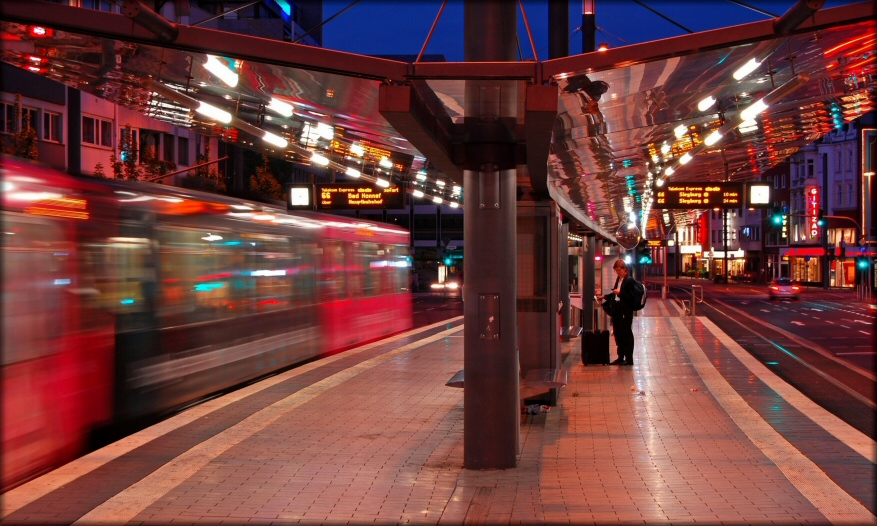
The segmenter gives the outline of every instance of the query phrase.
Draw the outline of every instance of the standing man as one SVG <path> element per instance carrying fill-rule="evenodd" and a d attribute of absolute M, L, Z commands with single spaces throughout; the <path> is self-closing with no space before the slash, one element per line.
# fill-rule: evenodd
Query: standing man
<path fill-rule="evenodd" d="M 635 302 L 635 296 L 633 278 L 629 276 L 629 268 L 625 261 L 618 259 L 613 265 L 613 269 L 616 273 L 617 277 L 612 293 L 603 297 L 609 299 L 613 304 L 611 317 L 615 342 L 617 346 L 618 358 L 609 364 L 613 365 L 633 365 L 634 336 L 632 330 L 632 325 L 634 312 L 632 306 Z"/>

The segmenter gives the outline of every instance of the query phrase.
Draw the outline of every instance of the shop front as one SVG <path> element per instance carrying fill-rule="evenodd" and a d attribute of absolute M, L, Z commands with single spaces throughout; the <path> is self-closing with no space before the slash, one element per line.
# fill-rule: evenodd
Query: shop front
<path fill-rule="evenodd" d="M 797 246 L 780 249 L 780 256 L 783 262 L 787 262 L 789 267 L 789 277 L 794 281 L 815 286 L 821 286 L 823 282 L 822 274 L 825 251 L 822 247 L 816 246 Z"/>
<path fill-rule="evenodd" d="M 727 258 L 725 252 L 721 250 L 714 250 L 704 253 L 707 257 L 707 268 L 709 268 L 711 276 L 723 277 L 727 276 L 729 280 L 738 281 L 741 277 L 746 275 L 746 268 L 745 251 L 741 249 L 727 252 Z"/>

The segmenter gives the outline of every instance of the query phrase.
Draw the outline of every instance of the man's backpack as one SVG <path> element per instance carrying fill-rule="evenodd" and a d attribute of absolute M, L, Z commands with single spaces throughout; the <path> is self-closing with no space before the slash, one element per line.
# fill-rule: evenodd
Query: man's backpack
<path fill-rule="evenodd" d="M 633 293 L 634 301 L 633 300 L 632 310 L 637 311 L 643 309 L 646 303 L 647 295 L 646 289 L 643 283 L 634 279 L 632 279 L 634 285 L 631 289 Z"/>

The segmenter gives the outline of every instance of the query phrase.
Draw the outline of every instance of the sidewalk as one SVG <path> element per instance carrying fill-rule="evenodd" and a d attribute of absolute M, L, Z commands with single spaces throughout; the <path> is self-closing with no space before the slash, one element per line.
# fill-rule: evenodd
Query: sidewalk
<path fill-rule="evenodd" d="M 97 523 L 324 524 L 605 524 L 609 523 L 806 524 L 875 524 L 875 443 L 789 390 L 758 363 L 749 363 L 707 319 L 681 318 L 672 303 L 651 297 L 642 316 L 635 317 L 635 367 L 582 366 L 578 338 L 566 345 L 570 384 L 561 391 L 559 404 L 547 413 L 522 417 L 519 467 L 511 470 L 475 471 L 463 470 L 463 391 L 443 385 L 463 363 L 462 325 L 458 319 L 314 362 L 199 406 L 3 495 L 3 518 L 10 523 L 63 522 Z"/>

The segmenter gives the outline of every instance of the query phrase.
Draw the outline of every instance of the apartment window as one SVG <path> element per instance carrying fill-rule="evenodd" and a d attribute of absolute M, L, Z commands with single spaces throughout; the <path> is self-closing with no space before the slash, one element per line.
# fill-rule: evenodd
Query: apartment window
<path fill-rule="evenodd" d="M 33 108 L 28 108 L 22 107 L 21 112 L 21 130 L 25 130 L 28 128 L 33 128 L 39 135 L 38 118 L 38 110 Z"/>
<path fill-rule="evenodd" d="M 851 148 L 848 151 L 848 155 L 847 170 L 852 170 L 853 168 L 853 161 L 854 153 Z"/>
<path fill-rule="evenodd" d="M 815 175 L 815 171 L 814 160 L 809 158 L 806 162 L 807 170 L 807 177 L 812 179 Z"/>
<path fill-rule="evenodd" d="M 189 139 L 186 137 L 177 137 L 178 153 L 178 161 L 180 165 L 189 165 Z"/>
<path fill-rule="evenodd" d="M 168 134 L 163 134 L 162 147 L 162 151 L 163 155 L 162 159 L 167 162 L 175 162 L 175 136 Z"/>
<path fill-rule="evenodd" d="M 14 126 L 14 104 L 0 103 L 0 111 L 2 111 L 2 123 L 0 123 L 0 132 L 7 133 L 12 133 L 15 131 Z"/>
<path fill-rule="evenodd" d="M 82 142 L 88 144 L 112 148 L 112 124 L 110 121 L 93 117 L 83 116 L 82 121 Z"/>
<path fill-rule="evenodd" d="M 61 115 L 57 113 L 46 111 L 44 111 L 43 118 L 43 139 L 47 141 L 58 142 L 60 143 L 62 139 L 61 119 Z"/>
<path fill-rule="evenodd" d="M 136 162 L 138 158 L 139 141 L 138 140 L 138 130 L 125 127 L 121 127 L 120 130 L 120 157 L 123 162 Z"/>
<path fill-rule="evenodd" d="M 848 206 L 853 204 L 853 198 L 854 196 L 853 191 L 853 187 L 850 183 L 847 186 L 848 197 L 847 202 Z"/>

